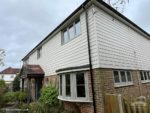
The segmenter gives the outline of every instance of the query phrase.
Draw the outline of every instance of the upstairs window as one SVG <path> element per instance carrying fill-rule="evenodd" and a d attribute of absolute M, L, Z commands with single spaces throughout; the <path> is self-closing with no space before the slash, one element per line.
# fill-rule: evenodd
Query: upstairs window
<path fill-rule="evenodd" d="M 115 70 L 113 71 L 114 83 L 115 87 L 124 86 L 128 85 L 132 85 L 133 84 L 132 80 L 132 76 L 130 71 L 120 70 Z"/>
<path fill-rule="evenodd" d="M 78 20 L 76 21 L 68 27 L 62 32 L 63 36 L 62 34 L 62 44 L 64 44 L 70 41 L 75 38 L 79 35 L 80 35 L 81 31 L 81 29 L 80 20 Z"/>
<path fill-rule="evenodd" d="M 40 58 L 42 54 L 41 55 L 42 48 L 41 46 L 38 50 L 37 48 L 37 59 L 39 59 Z"/>
<path fill-rule="evenodd" d="M 140 71 L 140 75 L 142 83 L 150 82 L 150 72 L 148 71 Z"/>

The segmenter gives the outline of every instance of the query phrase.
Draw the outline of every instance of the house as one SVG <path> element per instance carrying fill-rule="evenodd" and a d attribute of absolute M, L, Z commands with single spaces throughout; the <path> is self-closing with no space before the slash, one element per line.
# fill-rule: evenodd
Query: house
<path fill-rule="evenodd" d="M 68 17 L 55 29 L 34 48 L 22 59 L 23 63 L 22 71 L 21 75 L 23 81 L 28 81 L 28 91 L 32 96 L 31 87 L 35 87 L 34 81 L 39 81 L 39 87 L 36 85 L 37 89 L 41 89 L 41 85 L 46 85 L 50 83 L 55 85 L 59 87 L 59 94 L 58 98 L 64 103 L 65 110 L 66 109 L 74 111 L 78 108 L 83 113 L 104 113 L 105 108 L 104 103 L 104 96 L 106 93 L 115 94 L 121 94 L 124 98 L 137 97 L 141 95 L 146 96 L 150 94 L 150 51 L 149 53 L 150 45 L 150 35 L 131 21 L 121 14 L 112 8 L 104 2 L 100 0 L 87 0 Z M 24 71 L 28 66 L 32 66 L 34 65 L 38 65 L 34 74 Z M 33 97 L 38 94 L 38 90 L 33 93 Z"/>
<path fill-rule="evenodd" d="M 21 69 L 9 67 L 0 72 L 0 79 L 5 81 L 6 84 L 9 85 L 9 88 L 12 89 L 12 83 L 17 75 L 18 73 L 19 75 L 19 70 Z"/>

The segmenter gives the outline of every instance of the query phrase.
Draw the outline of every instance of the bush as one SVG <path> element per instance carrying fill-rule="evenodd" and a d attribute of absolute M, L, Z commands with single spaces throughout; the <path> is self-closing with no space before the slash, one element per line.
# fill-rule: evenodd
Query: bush
<path fill-rule="evenodd" d="M 13 90 L 14 92 L 19 91 L 20 91 L 20 80 L 19 76 L 16 76 L 13 82 Z"/>
<path fill-rule="evenodd" d="M 56 88 L 53 86 L 49 85 L 49 86 L 42 88 L 41 93 L 41 97 L 40 95 L 39 101 L 44 104 L 49 106 L 53 106 L 57 105 L 59 101 L 58 102 L 57 95 L 58 97 L 58 92 Z"/>
<path fill-rule="evenodd" d="M 5 93 L 5 95 L 3 97 L 6 103 L 8 102 L 12 102 L 16 101 L 17 97 L 16 99 L 16 93 L 14 92 L 7 92 L 9 93 Z"/>
<path fill-rule="evenodd" d="M 42 106 L 44 105 L 38 102 L 32 102 L 34 103 L 30 103 L 29 112 L 30 113 L 47 113 L 45 112 L 44 112 L 45 106 Z"/>
<path fill-rule="evenodd" d="M 6 91 L 7 90 L 7 86 L 6 86 L 5 82 L 6 81 L 0 80 L 0 94 L 4 94 Z"/>
<path fill-rule="evenodd" d="M 0 80 L 0 108 L 4 106 L 5 105 L 3 96 L 7 90 L 7 87 L 4 81 L 2 80 Z"/>
<path fill-rule="evenodd" d="M 27 99 L 27 93 L 25 92 L 18 91 L 17 93 L 16 91 L 16 96 L 18 101 L 22 102 Z"/>
<path fill-rule="evenodd" d="M 19 91 L 20 92 L 11 92 L 5 93 L 3 97 L 2 97 L 6 103 L 10 102 L 14 102 L 17 101 L 22 102 L 27 99 L 27 93 Z"/>

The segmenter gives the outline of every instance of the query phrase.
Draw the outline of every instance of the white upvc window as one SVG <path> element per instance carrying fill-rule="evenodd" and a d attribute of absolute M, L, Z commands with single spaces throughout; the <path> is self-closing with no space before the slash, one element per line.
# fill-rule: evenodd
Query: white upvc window
<path fill-rule="evenodd" d="M 37 59 L 39 59 L 41 57 L 42 53 L 42 47 L 41 47 L 37 49 Z"/>
<path fill-rule="evenodd" d="M 78 72 L 74 73 L 68 73 L 59 75 L 59 97 L 58 97 L 60 100 L 81 102 L 88 102 L 89 100 L 89 94 L 88 81 L 88 77 L 87 73 L 83 72 Z"/>
<path fill-rule="evenodd" d="M 62 34 L 62 44 L 64 44 L 70 41 L 80 35 L 81 31 L 80 19 L 79 21 L 79 19 L 76 21 L 64 30 L 62 32 L 63 36 Z"/>
<path fill-rule="evenodd" d="M 148 71 L 140 71 L 140 74 L 141 82 L 144 83 L 150 82 L 150 72 Z"/>
<path fill-rule="evenodd" d="M 119 87 L 124 86 L 133 85 L 133 81 L 132 76 L 130 71 L 122 70 L 115 70 L 113 71 L 114 85 L 115 87 Z"/>

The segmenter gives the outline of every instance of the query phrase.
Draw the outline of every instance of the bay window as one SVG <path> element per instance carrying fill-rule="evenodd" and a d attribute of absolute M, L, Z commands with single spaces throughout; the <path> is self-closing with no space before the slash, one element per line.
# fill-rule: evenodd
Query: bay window
<path fill-rule="evenodd" d="M 87 83 L 88 79 L 87 74 L 84 72 L 77 72 L 75 73 L 68 73 L 59 75 L 59 99 L 69 101 L 89 101 L 89 96 L 88 85 L 88 81 Z"/>

